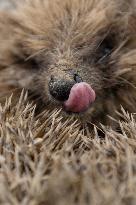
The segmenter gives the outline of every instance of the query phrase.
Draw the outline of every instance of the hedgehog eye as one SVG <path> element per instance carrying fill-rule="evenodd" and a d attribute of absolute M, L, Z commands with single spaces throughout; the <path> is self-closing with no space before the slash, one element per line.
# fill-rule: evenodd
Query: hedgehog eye
<path fill-rule="evenodd" d="M 113 48 L 108 45 L 104 45 L 102 49 L 103 55 L 104 56 L 106 56 L 110 54 L 112 49 Z"/>
<path fill-rule="evenodd" d="M 98 54 L 97 52 L 98 57 L 97 55 L 98 59 L 97 57 L 98 62 L 101 62 L 105 60 L 111 53 L 113 49 L 113 44 L 112 40 L 108 39 L 109 40 L 105 39 L 100 45 L 98 49 Z"/>

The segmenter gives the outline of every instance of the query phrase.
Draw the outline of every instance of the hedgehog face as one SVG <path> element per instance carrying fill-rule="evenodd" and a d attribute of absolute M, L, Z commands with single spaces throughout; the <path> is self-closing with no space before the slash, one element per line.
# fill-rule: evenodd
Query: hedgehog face
<path fill-rule="evenodd" d="M 8 17 L 11 27 L 11 31 L 15 33 L 12 36 L 11 46 L 7 46 L 7 50 L 10 55 L 9 64 L 13 61 L 12 64 L 15 70 L 20 66 L 17 72 L 21 74 L 17 79 L 19 87 L 25 87 L 36 96 L 38 95 L 45 105 L 51 103 L 52 107 L 62 107 L 65 112 L 78 114 L 82 114 L 83 118 L 89 118 L 95 122 L 100 121 L 104 122 L 107 115 L 112 115 L 114 111 L 122 105 L 127 109 L 133 110 L 134 94 L 134 86 L 131 85 L 135 83 L 134 74 L 134 60 L 136 53 L 135 47 L 134 26 L 135 18 L 130 6 L 126 2 L 113 0 L 108 5 L 106 0 L 97 1 L 85 0 L 80 1 L 78 0 L 71 1 L 65 0 L 62 2 L 58 0 L 52 1 L 42 1 L 29 1 L 17 8 L 12 17 Z M 22 76 L 22 72 L 26 73 Z"/>

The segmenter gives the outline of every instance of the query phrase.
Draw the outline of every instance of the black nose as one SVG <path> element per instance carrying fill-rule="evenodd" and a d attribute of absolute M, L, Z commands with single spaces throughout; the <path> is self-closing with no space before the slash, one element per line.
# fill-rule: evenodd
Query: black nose
<path fill-rule="evenodd" d="M 64 79 L 56 79 L 53 77 L 52 77 L 49 83 L 49 89 L 50 93 L 56 100 L 63 101 L 67 100 L 69 97 L 70 91 L 73 86 L 75 83 L 74 81 L 70 81 L 69 79 L 69 81 Z"/>
<path fill-rule="evenodd" d="M 57 78 L 53 76 L 51 76 L 51 79 L 49 83 L 49 90 L 51 95 L 57 100 L 62 101 L 66 101 L 69 97 L 70 92 L 72 87 L 73 87 L 74 84 L 82 82 L 82 80 L 80 76 L 76 73 L 73 73 L 72 76 L 72 80 L 60 79 Z"/>

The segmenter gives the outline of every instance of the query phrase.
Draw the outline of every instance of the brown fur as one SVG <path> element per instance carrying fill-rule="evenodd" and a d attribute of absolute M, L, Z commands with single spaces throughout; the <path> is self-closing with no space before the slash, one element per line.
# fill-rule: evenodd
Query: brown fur
<path fill-rule="evenodd" d="M 17 4 L 15 10 L 0 13 L 0 40 L 1 44 L 0 49 L 0 95 L 4 96 L 6 92 L 12 91 L 17 88 L 25 88 L 29 90 L 32 95 L 36 96 L 36 102 L 40 100 L 44 105 L 51 103 L 52 107 L 60 107 L 61 105 L 53 100 L 50 95 L 48 89 L 48 85 L 51 75 L 53 75 L 67 79 L 71 78 L 69 71 L 74 70 L 78 71 L 83 80 L 91 85 L 96 92 L 97 98 L 95 102 L 86 113 L 83 114 L 83 118 L 95 122 L 100 122 L 107 123 L 107 115 L 113 115 L 114 111 L 119 109 L 121 105 L 131 112 L 135 112 L 136 98 L 135 88 L 136 84 L 136 22 L 135 1 L 129 0 L 113 0 L 109 1 L 105 0 L 41 0 L 27 0 Z M 104 54 L 106 48 L 110 46 L 110 54 L 105 57 Z"/>

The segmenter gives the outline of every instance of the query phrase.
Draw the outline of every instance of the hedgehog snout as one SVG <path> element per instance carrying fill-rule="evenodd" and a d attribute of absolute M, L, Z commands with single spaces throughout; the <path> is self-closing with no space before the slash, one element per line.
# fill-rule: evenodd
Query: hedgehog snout
<path fill-rule="evenodd" d="M 49 91 L 52 97 L 59 101 L 63 101 L 62 102 L 66 101 L 69 97 L 70 92 L 73 86 L 77 83 L 78 83 L 82 82 L 82 78 L 76 73 L 74 73 L 71 79 L 58 78 L 52 75 L 50 79 L 49 86 Z"/>

